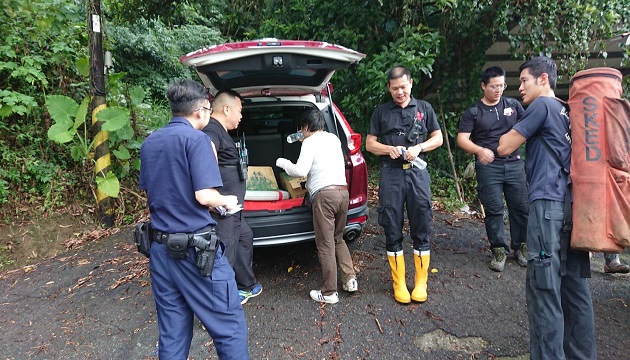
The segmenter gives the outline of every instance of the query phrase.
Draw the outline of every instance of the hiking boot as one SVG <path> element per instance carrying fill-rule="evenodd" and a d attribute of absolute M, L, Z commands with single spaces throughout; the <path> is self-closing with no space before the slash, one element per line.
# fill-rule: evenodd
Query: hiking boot
<path fill-rule="evenodd" d="M 500 272 L 504 270 L 506 260 L 506 256 L 505 249 L 502 247 L 492 248 L 493 258 L 489 264 L 489 268 L 494 271 Z"/>
<path fill-rule="evenodd" d="M 527 267 L 527 248 L 525 243 L 522 243 L 516 251 L 515 249 L 515 256 L 519 265 L 522 267 Z"/>
<path fill-rule="evenodd" d="M 347 283 L 343 284 L 343 290 L 347 291 L 348 292 L 356 292 L 358 289 L 358 284 L 356 279 L 355 278 L 351 278 Z"/>
<path fill-rule="evenodd" d="M 619 273 L 624 274 L 630 272 L 630 266 L 620 260 L 619 254 L 605 254 L 605 260 L 604 273 Z"/>
<path fill-rule="evenodd" d="M 262 291 L 263 290 L 261 284 L 256 283 L 251 290 L 252 291 L 239 290 L 239 296 L 241 304 L 242 305 L 248 302 L 249 299 L 258 296 Z"/>
<path fill-rule="evenodd" d="M 334 294 L 328 295 L 323 295 L 320 290 L 311 290 L 310 293 L 310 297 L 314 300 L 318 302 L 324 303 L 333 304 L 337 303 L 339 301 L 339 297 L 337 292 L 332 293 Z"/>

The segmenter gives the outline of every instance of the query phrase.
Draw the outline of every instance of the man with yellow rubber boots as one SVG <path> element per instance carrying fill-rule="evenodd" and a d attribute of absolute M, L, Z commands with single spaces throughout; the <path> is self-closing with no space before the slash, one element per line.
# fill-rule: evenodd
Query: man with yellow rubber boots
<path fill-rule="evenodd" d="M 422 302 L 427 301 L 427 285 L 430 260 L 430 244 L 429 240 L 433 215 L 430 190 L 430 178 L 423 160 L 425 153 L 441 146 L 443 141 L 441 131 L 434 111 L 429 103 L 412 97 L 411 92 L 413 82 L 409 70 L 401 66 L 396 66 L 387 73 L 387 84 L 392 100 L 378 106 L 371 117 L 369 130 L 366 139 L 366 150 L 380 157 L 381 166 L 380 171 L 378 221 L 383 228 L 386 239 L 386 248 L 393 279 L 394 297 L 397 302 L 408 305 L 411 301 Z M 415 274 L 414 289 L 410 295 L 405 278 L 405 264 L 403 254 L 403 225 L 405 207 L 409 218 L 410 234 L 413 244 Z"/>

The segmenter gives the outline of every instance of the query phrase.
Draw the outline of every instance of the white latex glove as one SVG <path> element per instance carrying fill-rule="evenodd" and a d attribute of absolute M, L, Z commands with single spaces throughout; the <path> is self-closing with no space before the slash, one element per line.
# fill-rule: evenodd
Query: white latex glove
<path fill-rule="evenodd" d="M 278 158 L 276 161 L 276 166 L 281 168 L 284 169 L 286 165 L 290 163 L 290 161 L 288 159 L 284 158 Z"/>

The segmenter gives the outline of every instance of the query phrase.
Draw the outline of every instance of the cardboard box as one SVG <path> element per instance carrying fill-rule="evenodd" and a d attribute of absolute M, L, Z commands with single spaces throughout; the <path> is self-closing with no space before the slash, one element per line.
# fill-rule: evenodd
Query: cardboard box
<path fill-rule="evenodd" d="M 278 186 L 272 167 L 260 166 L 248 166 L 248 178 L 246 184 L 246 190 L 263 191 L 267 191 L 278 190 Z"/>
<path fill-rule="evenodd" d="M 307 177 L 296 178 L 289 176 L 285 171 L 279 174 L 280 183 L 280 187 L 288 192 L 289 192 L 291 198 L 303 198 L 307 190 L 301 187 L 301 183 L 306 181 Z"/>

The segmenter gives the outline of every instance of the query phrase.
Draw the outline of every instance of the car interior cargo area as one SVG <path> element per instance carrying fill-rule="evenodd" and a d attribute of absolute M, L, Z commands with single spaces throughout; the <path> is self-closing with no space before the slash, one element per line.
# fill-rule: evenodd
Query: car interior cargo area
<path fill-rule="evenodd" d="M 305 104 L 254 104 L 255 106 L 245 103 L 242 112 L 241 122 L 237 130 L 230 131 L 230 135 L 237 141 L 244 141 L 248 154 L 248 180 L 246 200 L 253 201 L 273 201 L 303 198 L 305 191 L 304 187 L 305 178 L 290 178 L 282 169 L 275 166 L 276 160 L 281 157 L 286 158 L 295 163 L 299 156 L 302 142 L 287 143 L 287 136 L 298 131 L 300 127 L 300 117 L 306 110 L 313 109 L 313 105 Z M 302 206 L 301 201 L 294 200 L 294 206 Z"/>

